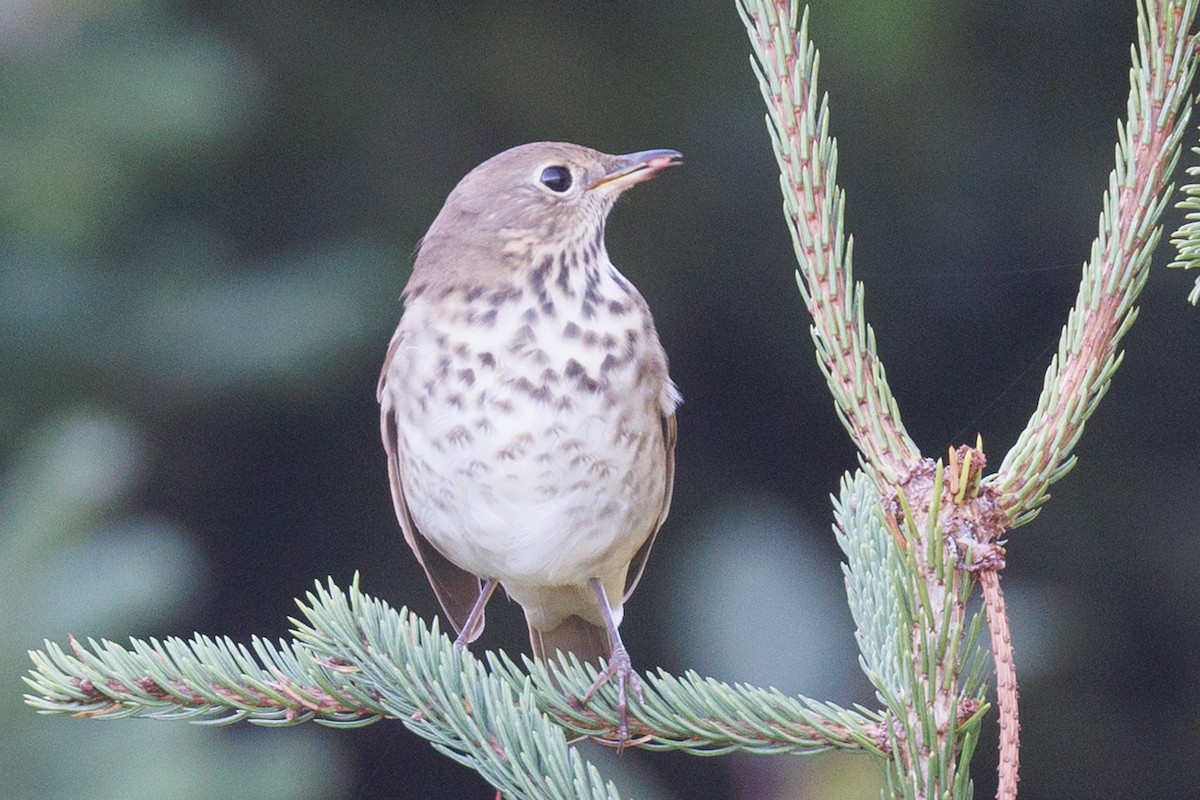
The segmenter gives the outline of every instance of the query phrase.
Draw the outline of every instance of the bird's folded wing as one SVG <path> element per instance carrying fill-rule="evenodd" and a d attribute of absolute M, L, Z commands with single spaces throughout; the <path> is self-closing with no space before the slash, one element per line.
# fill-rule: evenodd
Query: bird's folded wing
<path fill-rule="evenodd" d="M 400 442 L 397 421 L 390 408 L 384 404 L 381 417 L 381 433 L 387 458 L 390 487 L 396 515 L 405 538 L 425 572 L 444 611 L 456 631 L 460 634 L 481 591 L 481 582 L 478 577 L 456 566 L 437 550 L 415 525 L 406 500 L 401 477 L 399 453 Z M 387 368 L 402 338 L 398 333 L 391 343 L 378 386 L 378 395 L 381 399 L 385 389 Z M 481 612 L 473 629 L 463 634 L 467 642 L 474 641 L 484 629 L 485 615 Z"/>
<path fill-rule="evenodd" d="M 622 601 L 627 600 L 635 589 L 644 571 L 650 551 L 658 532 L 669 513 L 673 490 L 675 467 L 675 452 L 677 436 L 676 414 L 663 414 L 662 422 L 665 474 L 664 492 L 660 514 L 653 529 L 635 554 L 628 569 Z"/>

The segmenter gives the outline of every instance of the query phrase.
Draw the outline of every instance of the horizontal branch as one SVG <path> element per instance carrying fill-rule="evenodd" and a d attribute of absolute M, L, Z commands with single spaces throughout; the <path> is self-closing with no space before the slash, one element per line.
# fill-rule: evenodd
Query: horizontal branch
<path fill-rule="evenodd" d="M 535 731 L 549 727 L 563 740 L 559 727 L 609 743 L 618 721 L 615 691 L 606 686 L 584 708 L 574 702 L 596 678 L 595 668 L 572 659 L 555 665 L 553 678 L 542 665 L 527 662 L 528 676 L 504 654 L 487 653 L 487 665 L 412 614 L 360 593 L 356 581 L 345 594 L 332 583 L 317 588 L 300 607 L 307 621 L 293 620 L 295 640 L 274 643 L 255 637 L 249 647 L 221 638 L 131 640 L 130 646 L 89 639 L 86 648 L 73 638 L 68 649 L 48 641 L 44 650 L 30 653 L 35 666 L 25 680 L 33 690 L 25 701 L 43 713 L 92 718 L 150 717 L 221 725 L 243 720 L 259 725 L 279 726 L 311 721 L 338 727 L 362 726 L 386 718 L 396 719 L 461 761 L 474 757 L 469 739 L 477 738 L 504 761 L 510 757 L 501 743 L 527 729 Z M 661 672 L 645 676 L 645 701 L 632 708 L 630 728 L 639 747 L 711 754 L 734 752 L 810 754 L 832 748 L 882 753 L 886 735 L 881 716 L 753 687 L 726 684 L 690 673 L 680 678 Z M 489 771 L 470 763 L 490 779 Z"/>
<path fill-rule="evenodd" d="M 689 671 L 680 678 L 661 671 L 646 675 L 645 703 L 639 703 L 628 727 L 636 745 L 652 750 L 681 750 L 700 755 L 718 755 L 734 752 L 765 754 L 810 754 L 831 749 L 865 750 L 881 754 L 886 750 L 886 730 L 879 714 L 865 710 L 850 711 L 828 703 L 783 694 L 777 690 L 721 682 Z M 601 691 L 605 703 L 583 707 L 573 700 L 587 690 L 595 678 L 591 667 L 583 666 L 572 656 L 569 661 L 555 663 L 553 679 L 541 665 L 525 660 L 544 711 L 569 730 L 617 747 L 619 742 L 609 737 L 618 723 L 615 695 L 616 689 L 606 685 Z M 510 660 L 502 656 L 493 662 L 494 671 L 508 670 L 511 677 L 520 673 Z"/>

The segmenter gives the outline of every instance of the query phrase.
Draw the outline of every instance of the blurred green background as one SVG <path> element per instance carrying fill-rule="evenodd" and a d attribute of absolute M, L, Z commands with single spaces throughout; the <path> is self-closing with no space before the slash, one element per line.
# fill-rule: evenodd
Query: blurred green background
<path fill-rule="evenodd" d="M 458 178 L 489 155 L 527 140 L 566 139 L 613 152 L 673 146 L 688 165 L 625 198 L 609 222 L 609 253 L 649 299 L 683 394 L 675 507 L 622 628 L 636 664 L 765 684 L 842 703 L 875 703 L 858 670 L 827 498 L 854 460 L 812 356 L 747 41 L 732 2 L 142 2 L 138 0 L 1 0 L 0 10 L 0 616 L 0 795 L 10 798 L 491 798 L 486 785 L 392 723 L 356 731 L 213 729 L 158 722 L 95 722 L 41 718 L 19 703 L 28 649 L 76 636 L 285 635 L 293 599 L 328 574 L 344 584 L 360 569 L 365 590 L 433 618 L 437 604 L 392 520 L 373 389 L 417 241 Z M 814 2 L 812 20 L 841 149 L 840 174 L 871 322 L 910 431 L 930 455 L 980 434 L 996 465 L 1032 408 L 1094 232 L 1125 97 L 1134 0 L 1066 0 Z M 1197 425 L 1200 318 L 1184 301 L 1191 277 L 1167 271 L 1162 247 L 1119 375 L 1084 438 L 1078 466 L 1037 521 L 1012 535 L 1006 583 L 1022 685 L 1023 798 L 1193 796 L 1200 724 L 1200 504 Z M 878 775 L 865 759 L 695 758 L 589 750 L 633 797 L 841 798 L 877 796 Z M 520 609 L 499 601 L 481 646 L 524 649 Z M 980 798 L 994 792 L 994 733 L 981 745 L 975 767 Z"/>

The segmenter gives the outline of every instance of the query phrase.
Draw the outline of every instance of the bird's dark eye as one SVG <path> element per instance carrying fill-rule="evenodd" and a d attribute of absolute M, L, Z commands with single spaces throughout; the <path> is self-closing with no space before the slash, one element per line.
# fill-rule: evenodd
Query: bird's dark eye
<path fill-rule="evenodd" d="M 540 180 L 545 186 L 555 192 L 561 193 L 566 191 L 572 186 L 572 176 L 570 171 L 567 167 L 559 165 L 552 165 L 545 168 L 541 173 Z"/>

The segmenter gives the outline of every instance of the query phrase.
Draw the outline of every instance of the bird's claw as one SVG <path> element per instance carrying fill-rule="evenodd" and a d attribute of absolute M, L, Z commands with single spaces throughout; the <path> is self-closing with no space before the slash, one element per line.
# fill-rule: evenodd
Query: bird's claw
<path fill-rule="evenodd" d="M 629 728 L 628 693 L 630 688 L 640 704 L 645 702 L 640 678 L 634 669 L 629 654 L 623 646 L 618 646 L 614 650 L 605 667 L 580 700 L 579 705 L 586 705 L 599 689 L 615 677 L 617 682 L 617 701 L 618 721 L 616 741 L 618 748 L 623 748 L 631 739 Z"/>

